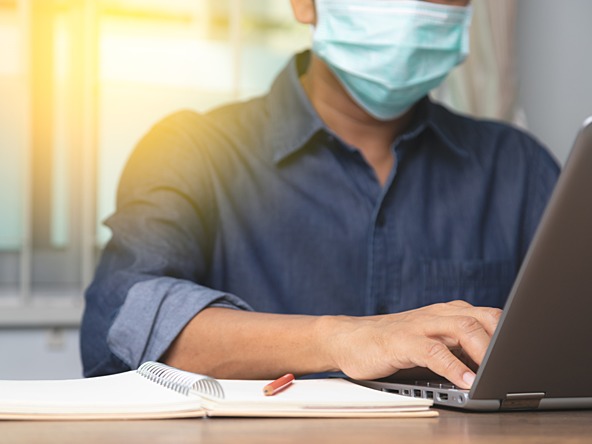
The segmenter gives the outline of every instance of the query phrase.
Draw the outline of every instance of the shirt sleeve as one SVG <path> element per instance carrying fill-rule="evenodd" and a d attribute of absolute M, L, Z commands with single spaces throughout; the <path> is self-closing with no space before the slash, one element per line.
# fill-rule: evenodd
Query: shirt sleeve
<path fill-rule="evenodd" d="M 216 237 L 215 227 L 218 214 L 211 180 L 211 166 L 204 145 L 211 135 L 197 114 L 185 112 L 170 117 L 156 126 L 139 144 L 127 164 L 119 186 L 117 210 L 106 222 L 112 232 L 112 238 L 104 250 L 93 281 L 86 292 L 86 305 L 81 328 L 81 350 L 85 377 L 136 369 L 143 361 L 159 359 L 188 322 L 205 307 L 214 306 L 251 310 L 250 306 L 235 295 L 208 288 L 208 265 Z"/>

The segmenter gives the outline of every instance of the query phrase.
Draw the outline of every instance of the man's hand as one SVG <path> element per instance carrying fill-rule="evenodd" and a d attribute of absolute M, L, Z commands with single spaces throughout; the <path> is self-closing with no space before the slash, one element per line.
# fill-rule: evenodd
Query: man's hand
<path fill-rule="evenodd" d="M 454 301 L 449 303 L 437 304 L 403 313 L 368 317 L 331 317 L 325 318 L 328 333 L 326 345 L 336 367 L 351 377 L 357 379 L 374 379 L 388 376 L 400 370 L 415 367 L 426 367 L 451 381 L 455 385 L 462 388 L 470 388 L 475 378 L 473 371 L 450 350 L 460 348 L 475 363 L 480 365 L 502 312 L 498 309 L 475 307 L 463 301 Z"/>

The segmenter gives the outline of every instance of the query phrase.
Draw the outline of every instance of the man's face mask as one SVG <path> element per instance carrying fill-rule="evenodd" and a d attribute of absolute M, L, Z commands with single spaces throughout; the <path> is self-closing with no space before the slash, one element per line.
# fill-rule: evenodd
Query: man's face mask
<path fill-rule="evenodd" d="M 318 22 L 313 37 L 313 52 L 329 66 L 353 99 L 371 115 L 380 120 L 388 120 L 401 116 L 415 103 L 443 81 L 449 72 L 467 57 L 469 46 L 469 28 L 472 8 L 429 3 L 424 1 L 386 0 L 316 0 Z"/>

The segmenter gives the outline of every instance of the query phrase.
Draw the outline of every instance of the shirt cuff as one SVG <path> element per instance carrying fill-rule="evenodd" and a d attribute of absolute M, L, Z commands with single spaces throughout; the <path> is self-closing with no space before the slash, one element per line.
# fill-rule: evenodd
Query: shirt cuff
<path fill-rule="evenodd" d="M 210 306 L 222 307 L 253 311 L 248 304 L 236 296 L 201 286 L 193 282 L 165 277 L 136 283 L 129 291 L 125 300 L 108 333 L 107 342 L 111 351 L 131 368 L 136 369 L 142 363 L 149 360 L 157 360 L 161 357 L 188 322 L 203 309 Z"/>

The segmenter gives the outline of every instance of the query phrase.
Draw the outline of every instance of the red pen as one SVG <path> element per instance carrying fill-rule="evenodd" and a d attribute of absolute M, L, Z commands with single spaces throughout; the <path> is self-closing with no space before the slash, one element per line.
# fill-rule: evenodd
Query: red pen
<path fill-rule="evenodd" d="M 263 389 L 264 396 L 272 396 L 288 387 L 292 383 L 295 378 L 293 374 L 288 373 L 265 386 Z"/>

